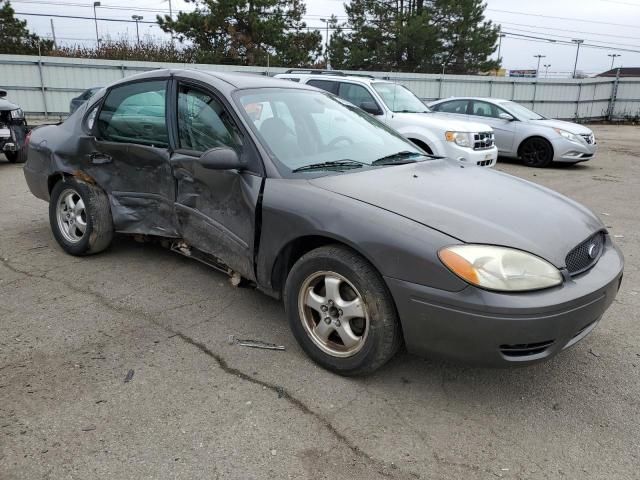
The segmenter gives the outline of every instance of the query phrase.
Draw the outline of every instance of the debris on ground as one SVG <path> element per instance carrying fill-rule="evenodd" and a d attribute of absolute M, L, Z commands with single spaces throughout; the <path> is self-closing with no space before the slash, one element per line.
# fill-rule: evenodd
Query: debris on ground
<path fill-rule="evenodd" d="M 589 353 L 592 355 L 598 358 L 600 357 L 600 354 L 596 352 L 591 349 L 590 348 Z"/>
<path fill-rule="evenodd" d="M 86 432 L 96 430 L 96 426 L 94 425 L 90 425 L 88 426 L 81 429 L 81 430 Z"/>
<path fill-rule="evenodd" d="M 134 370 L 132 369 L 130 369 L 127 373 L 127 374 L 124 380 L 124 383 L 126 383 L 130 382 L 133 378 L 134 374 Z"/>
<path fill-rule="evenodd" d="M 285 347 L 281 345 L 277 345 L 272 343 L 264 342 L 259 340 L 243 339 L 239 339 L 232 335 L 228 335 L 228 343 L 231 345 L 236 344 L 242 346 L 253 348 L 265 349 L 272 350 L 279 350 L 284 351 Z"/>

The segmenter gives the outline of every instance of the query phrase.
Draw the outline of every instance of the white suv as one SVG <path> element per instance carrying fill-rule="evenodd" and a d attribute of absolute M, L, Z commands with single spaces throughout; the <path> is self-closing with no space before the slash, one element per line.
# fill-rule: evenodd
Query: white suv
<path fill-rule="evenodd" d="M 498 151 L 494 143 L 493 129 L 485 124 L 466 121 L 453 120 L 448 116 L 431 111 L 417 96 L 404 86 L 388 81 L 380 80 L 367 76 L 346 75 L 339 72 L 311 70 L 291 70 L 283 74 L 277 74 L 276 78 L 286 79 L 316 87 L 334 94 L 368 112 L 413 142 L 428 153 L 482 166 L 492 167 L 496 163 Z"/>

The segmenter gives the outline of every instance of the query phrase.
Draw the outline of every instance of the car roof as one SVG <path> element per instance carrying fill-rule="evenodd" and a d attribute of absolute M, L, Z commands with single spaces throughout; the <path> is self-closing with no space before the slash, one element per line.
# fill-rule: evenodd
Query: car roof
<path fill-rule="evenodd" d="M 491 103 L 500 103 L 511 102 L 511 100 L 499 98 L 485 97 L 458 96 L 454 96 L 445 98 L 432 102 L 434 104 L 438 103 L 442 103 L 447 101 L 460 100 L 478 100 L 485 101 Z"/>
<path fill-rule="evenodd" d="M 187 69 L 157 69 L 125 78 L 129 80 L 173 76 L 182 76 L 200 80 L 205 82 L 209 82 L 213 79 L 219 80 L 223 84 L 227 86 L 226 90 L 272 87 L 276 87 L 295 88 L 307 90 L 312 90 L 312 88 L 305 85 L 299 85 L 283 79 L 279 79 L 258 74 L 235 72 L 221 72 L 205 70 Z M 119 83 L 123 80 L 121 80 L 114 83 Z"/>
<path fill-rule="evenodd" d="M 276 75 L 276 78 L 283 79 L 297 78 L 301 79 L 334 81 L 335 82 L 347 80 L 369 84 L 376 83 L 393 83 L 386 80 L 378 79 L 369 75 L 347 74 L 340 72 L 327 71 L 328 73 L 319 74 L 317 73 L 299 73 L 295 72 L 289 73 L 284 73 Z"/>

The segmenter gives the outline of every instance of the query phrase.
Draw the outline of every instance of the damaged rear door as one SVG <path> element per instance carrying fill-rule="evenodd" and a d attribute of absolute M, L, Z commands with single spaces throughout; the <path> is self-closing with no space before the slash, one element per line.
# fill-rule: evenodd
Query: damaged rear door
<path fill-rule="evenodd" d="M 92 131 L 95 135 L 80 139 L 80 149 L 84 157 L 84 169 L 109 194 L 114 224 L 117 232 L 149 234 L 167 237 L 179 237 L 173 206 L 175 199 L 175 185 L 170 162 L 169 137 L 167 125 L 167 102 L 168 80 L 153 78 L 119 85 L 110 90 L 101 105 Z"/>
<path fill-rule="evenodd" d="M 213 256 L 244 277 L 255 281 L 254 252 L 256 230 L 257 208 L 263 183 L 262 166 L 254 146 L 242 129 L 232 111 L 210 87 L 183 80 L 176 82 L 176 120 L 174 124 L 176 149 L 171 159 L 177 184 L 175 208 L 182 236 L 187 244 Z M 242 170 L 213 170 L 204 168 L 197 159 L 204 152 L 215 147 L 229 147 L 236 151 L 246 168 Z"/>

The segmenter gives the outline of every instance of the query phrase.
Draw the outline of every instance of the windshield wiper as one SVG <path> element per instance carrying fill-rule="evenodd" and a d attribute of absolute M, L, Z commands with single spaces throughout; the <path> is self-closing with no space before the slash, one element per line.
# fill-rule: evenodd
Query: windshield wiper
<path fill-rule="evenodd" d="M 403 151 L 382 157 L 372 162 L 372 165 L 383 165 L 398 164 L 415 163 L 418 161 L 414 159 L 410 159 L 410 157 L 422 157 L 427 155 L 418 152 Z"/>
<path fill-rule="evenodd" d="M 364 165 L 369 165 L 365 163 L 353 160 L 345 159 L 346 160 L 341 160 L 321 162 L 303 166 L 292 170 L 293 173 L 302 171 L 319 170 L 343 169 L 360 168 Z"/>

